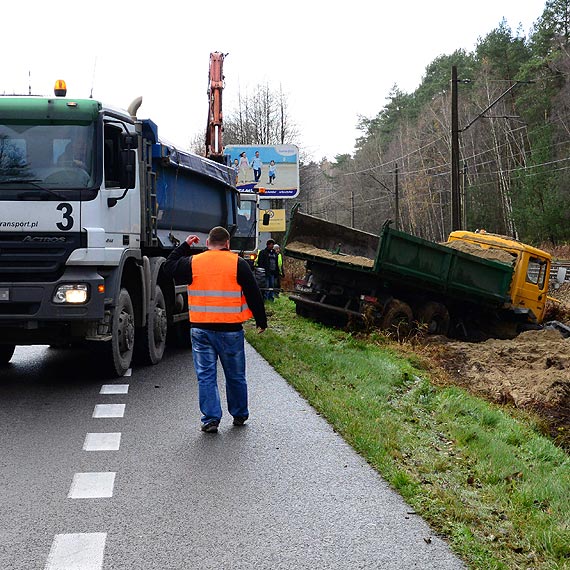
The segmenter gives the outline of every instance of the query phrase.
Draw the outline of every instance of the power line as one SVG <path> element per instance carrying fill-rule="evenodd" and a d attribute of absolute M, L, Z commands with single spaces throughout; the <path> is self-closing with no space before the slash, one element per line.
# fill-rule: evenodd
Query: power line
<path fill-rule="evenodd" d="M 400 157 L 391 160 L 385 163 L 364 169 L 357 171 L 350 172 L 341 174 L 344 176 L 348 176 L 351 175 L 360 174 L 372 171 L 379 169 L 396 162 L 399 162 L 408 157 L 427 148 L 432 145 L 445 138 L 442 136 L 430 142 L 423 146 Z"/>
<path fill-rule="evenodd" d="M 468 189 L 478 188 L 491 185 L 496 185 L 498 181 L 494 180 L 489 180 L 491 181 L 472 184 L 469 184 L 467 188 Z M 563 167 L 549 170 L 546 174 L 549 174 L 557 172 L 565 171 L 570 169 L 570 166 Z M 538 176 L 546 173 L 542 172 L 536 172 L 532 173 L 526 173 L 526 177 Z"/>

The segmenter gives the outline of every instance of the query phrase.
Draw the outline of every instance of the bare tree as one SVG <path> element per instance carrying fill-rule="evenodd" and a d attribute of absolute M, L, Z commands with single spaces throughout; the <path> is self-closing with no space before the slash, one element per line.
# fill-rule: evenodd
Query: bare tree
<path fill-rule="evenodd" d="M 251 94 L 238 92 L 238 108 L 225 113 L 224 126 L 225 144 L 247 144 L 266 145 L 293 144 L 298 137 L 298 129 L 289 114 L 287 97 L 280 85 L 279 90 L 274 90 L 267 84 L 256 86 Z"/>

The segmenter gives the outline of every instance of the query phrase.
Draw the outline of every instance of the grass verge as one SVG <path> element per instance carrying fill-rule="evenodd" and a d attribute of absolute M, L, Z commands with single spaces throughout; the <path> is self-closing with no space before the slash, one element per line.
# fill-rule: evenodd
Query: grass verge
<path fill-rule="evenodd" d="M 475 397 L 456 387 L 440 387 L 431 382 L 429 364 L 411 352 L 405 353 L 380 334 L 363 336 L 329 328 L 296 316 L 293 303 L 282 296 L 269 307 L 271 328 L 259 336 L 252 327 L 246 327 L 246 338 L 274 367 L 406 500 L 439 533 L 444 537 L 472 569 L 570 569 L 570 457 L 541 434 L 531 419 L 511 417 L 506 411 Z"/>

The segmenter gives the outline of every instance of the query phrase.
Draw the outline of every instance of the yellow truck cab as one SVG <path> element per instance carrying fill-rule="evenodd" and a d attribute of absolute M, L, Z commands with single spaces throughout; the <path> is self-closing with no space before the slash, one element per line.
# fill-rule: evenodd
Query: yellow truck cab
<path fill-rule="evenodd" d="M 458 240 L 470 243 L 485 249 L 501 249 L 513 255 L 513 267 L 514 271 L 510 289 L 513 308 L 527 309 L 532 312 L 529 317 L 535 316 L 537 323 L 541 323 L 545 313 L 551 262 L 551 255 L 546 252 L 507 237 L 480 230 L 476 232 L 462 231 L 453 231 L 448 238 L 450 242 Z"/>

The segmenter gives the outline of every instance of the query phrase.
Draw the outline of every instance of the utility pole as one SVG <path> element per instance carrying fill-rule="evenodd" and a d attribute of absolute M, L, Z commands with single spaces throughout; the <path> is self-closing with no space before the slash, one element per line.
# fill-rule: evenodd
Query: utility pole
<path fill-rule="evenodd" d="M 351 200 L 351 228 L 354 228 L 355 221 L 354 216 L 354 193 L 352 190 L 350 194 Z"/>
<path fill-rule="evenodd" d="M 465 132 L 476 121 L 481 118 L 494 106 L 516 87 L 522 84 L 531 84 L 535 81 L 516 81 L 504 92 L 492 102 L 462 129 L 459 128 L 458 105 L 458 83 L 470 83 L 469 79 L 459 80 L 457 74 L 457 66 L 452 66 L 451 91 L 451 231 L 464 229 L 466 220 L 465 203 L 465 196 L 463 190 L 463 196 L 460 187 L 459 132 Z M 467 167 L 465 164 L 464 177 L 465 184 Z"/>
<path fill-rule="evenodd" d="M 399 191 L 398 168 L 398 163 L 395 164 L 394 175 L 395 201 L 395 229 L 398 230 L 400 229 L 399 224 L 400 217 L 399 210 Z"/>
<path fill-rule="evenodd" d="M 467 178 L 468 166 L 466 161 L 463 164 L 462 174 L 461 195 L 461 228 L 464 229 L 467 227 L 467 202 L 466 198 Z"/>
<path fill-rule="evenodd" d="M 452 66 L 451 93 L 451 231 L 462 229 L 461 218 L 461 199 L 459 185 L 459 171 L 460 167 L 459 158 L 459 130 L 458 107 L 458 85 L 457 66 Z"/>

